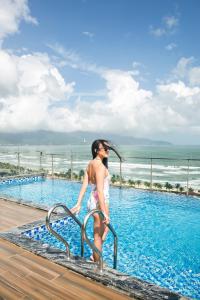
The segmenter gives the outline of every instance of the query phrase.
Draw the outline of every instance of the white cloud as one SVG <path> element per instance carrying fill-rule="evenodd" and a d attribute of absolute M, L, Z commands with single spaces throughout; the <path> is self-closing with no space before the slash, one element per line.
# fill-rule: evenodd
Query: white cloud
<path fill-rule="evenodd" d="M 173 94 L 173 98 L 180 98 L 189 99 L 189 98 L 200 94 L 200 88 L 198 87 L 190 87 L 186 86 L 184 82 L 180 81 L 179 82 L 162 85 L 159 85 L 158 88 L 159 92 L 164 92 L 164 93 L 168 92 L 172 94 Z"/>
<path fill-rule="evenodd" d="M 9 131 L 32 130 L 45 128 L 54 130 L 51 123 L 54 122 L 54 108 L 56 112 L 60 100 L 66 102 L 68 98 L 72 93 L 74 88 L 74 84 L 73 82 L 66 84 L 63 78 L 57 69 L 52 65 L 48 56 L 40 53 L 18 56 L 10 54 L 5 51 L 0 51 L 1 73 L 5 75 L 0 77 L 0 102 L 1 106 L 0 113 L 0 131 Z"/>
<path fill-rule="evenodd" d="M 0 64 L 1 68 L 0 77 L 0 97 L 2 96 L 6 96 L 10 94 L 14 94 L 17 93 L 17 68 L 16 66 L 14 57 L 10 56 L 7 52 L 3 51 L 0 50 Z"/>
<path fill-rule="evenodd" d="M 158 86 L 155 93 L 140 88 L 139 83 L 129 74 L 125 72 L 115 71 L 110 71 L 105 74 L 105 78 L 107 81 L 108 96 L 109 102 L 108 109 L 110 113 L 109 124 L 111 128 L 117 127 L 118 131 L 122 132 L 124 130 L 135 135 L 139 133 L 141 135 L 146 135 L 152 133 L 176 131 L 179 132 L 183 130 L 191 130 L 190 126 L 199 126 L 200 100 L 200 88 L 197 87 L 191 88 L 180 82 L 167 85 Z M 193 114 L 193 109 L 196 112 Z"/>
<path fill-rule="evenodd" d="M 94 33 L 88 31 L 84 31 L 83 33 L 82 31 L 82 34 L 90 38 L 91 40 L 94 36 Z"/>
<path fill-rule="evenodd" d="M 166 50 L 171 51 L 177 47 L 177 45 L 175 43 L 172 43 L 168 44 L 166 47 L 165 46 Z"/>
<path fill-rule="evenodd" d="M 132 63 L 132 66 L 134 69 L 142 66 L 143 65 L 139 62 L 135 61 Z"/>
<path fill-rule="evenodd" d="M 23 20 L 28 23 L 33 23 L 31 24 L 37 25 L 38 23 L 36 19 L 30 15 L 30 11 L 28 5 L 27 0 L 0 0 L 0 40 L 3 40 L 7 35 L 12 34 L 18 32 L 20 22 Z"/>
<path fill-rule="evenodd" d="M 193 57 L 181 57 L 178 62 L 176 66 L 172 71 L 172 73 L 176 79 L 180 78 L 183 79 L 188 82 L 188 84 L 192 86 L 192 87 L 196 85 L 196 86 L 200 86 L 200 67 L 198 66 L 193 66 L 195 62 L 195 58 Z"/>
<path fill-rule="evenodd" d="M 150 26 L 150 32 L 153 36 L 158 37 L 160 37 L 166 34 L 166 30 L 163 28 L 155 28 L 152 26 Z"/>
<path fill-rule="evenodd" d="M 61 44 L 56 44 L 52 45 L 48 44 L 47 46 L 51 49 L 58 55 L 62 58 L 59 63 L 60 67 L 68 66 L 74 69 L 78 69 L 78 70 L 86 72 L 90 72 L 98 74 L 100 74 L 106 69 L 98 66 L 94 63 L 89 63 L 85 61 L 84 60 L 79 54 L 72 50 L 67 50 L 60 45 Z"/>
<path fill-rule="evenodd" d="M 188 57 L 190 58 L 181 57 L 176 66 L 173 70 L 172 72 L 176 77 L 177 78 L 184 78 L 188 75 L 188 71 L 190 66 L 194 61 L 194 57 Z"/>
<path fill-rule="evenodd" d="M 164 18 L 164 22 L 167 28 L 171 29 L 178 26 L 179 22 L 179 19 L 174 16 L 167 16 L 165 17 Z"/>
<path fill-rule="evenodd" d="M 107 94 L 104 101 L 95 101 L 91 104 L 90 102 L 79 100 L 74 109 L 74 115 L 78 116 L 80 125 L 79 129 L 84 127 L 84 130 L 118 132 L 122 134 L 139 135 L 146 135 L 170 132 L 176 132 L 177 134 L 181 132 L 189 132 L 196 128 L 195 131 L 199 127 L 200 99 L 200 88 L 197 87 L 191 88 L 187 86 L 182 82 L 173 83 L 164 85 L 158 85 L 155 93 L 140 88 L 139 84 L 130 73 L 118 70 L 106 70 L 101 76 L 106 80 Z"/>
<path fill-rule="evenodd" d="M 178 121 L 180 125 L 175 128 L 175 131 L 178 135 L 178 132 L 192 133 L 194 127 L 200 129 L 199 121 L 200 107 L 200 87 L 192 87 L 186 86 L 186 84 L 181 81 L 178 82 L 174 82 L 165 85 L 161 85 L 157 87 L 157 93 L 159 101 L 170 107 L 176 114 L 174 121 Z M 169 127 L 167 131 L 172 132 L 173 127 L 168 123 Z"/>
<path fill-rule="evenodd" d="M 175 79 L 179 79 L 180 78 L 188 82 L 188 84 L 192 86 L 192 87 L 196 86 L 200 86 L 200 67 L 198 66 L 193 66 L 195 62 L 195 61 L 194 57 L 181 57 L 178 62 L 176 66 L 172 71 L 173 76 Z"/>
<path fill-rule="evenodd" d="M 156 27 L 152 25 L 150 27 L 150 34 L 152 34 L 154 36 L 159 38 L 160 37 L 173 34 L 175 33 L 177 28 L 178 28 L 179 23 L 179 19 L 177 17 L 173 16 L 164 16 L 162 20 L 163 25 Z"/>
<path fill-rule="evenodd" d="M 190 69 L 189 72 L 189 81 L 191 85 L 200 85 L 200 67 L 194 67 Z"/>

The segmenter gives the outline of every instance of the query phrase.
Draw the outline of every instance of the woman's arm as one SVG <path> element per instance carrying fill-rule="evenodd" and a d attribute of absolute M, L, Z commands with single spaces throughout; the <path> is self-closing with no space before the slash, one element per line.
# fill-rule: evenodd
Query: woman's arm
<path fill-rule="evenodd" d="M 101 165 L 97 167 L 96 172 L 96 184 L 98 196 L 100 208 L 102 212 L 103 212 L 105 216 L 105 221 L 104 221 L 107 225 L 109 222 L 109 217 L 107 213 L 106 205 L 105 204 L 104 189 L 104 185 L 105 171 L 105 167 L 102 165 Z"/>
<path fill-rule="evenodd" d="M 82 185 L 78 198 L 77 203 L 71 210 L 72 213 L 78 213 L 80 211 L 81 207 L 82 200 L 88 185 L 88 174 L 86 169 L 84 176 L 83 182 Z"/>

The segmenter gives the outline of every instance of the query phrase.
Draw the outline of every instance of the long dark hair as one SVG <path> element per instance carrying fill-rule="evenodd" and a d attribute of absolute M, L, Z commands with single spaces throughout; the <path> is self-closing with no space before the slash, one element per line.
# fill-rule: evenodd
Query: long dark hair
<path fill-rule="evenodd" d="M 97 139 L 99 140 L 95 140 L 92 144 L 91 148 L 93 159 L 97 156 L 100 144 L 102 144 L 102 146 L 106 148 L 115 152 L 118 157 L 119 157 L 120 161 L 122 161 L 122 157 L 121 156 L 118 152 L 115 147 L 110 141 L 102 139 Z M 104 166 L 108 169 L 108 158 L 103 158 L 102 163 L 103 161 Z"/>

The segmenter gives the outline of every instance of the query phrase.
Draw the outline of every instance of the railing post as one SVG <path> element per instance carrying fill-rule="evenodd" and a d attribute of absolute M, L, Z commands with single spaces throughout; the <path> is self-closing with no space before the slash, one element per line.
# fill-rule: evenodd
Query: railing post
<path fill-rule="evenodd" d="M 39 152 L 39 169 L 41 173 L 42 167 L 42 158 L 43 152 L 41 151 L 36 151 Z"/>
<path fill-rule="evenodd" d="M 71 182 L 73 179 L 73 154 L 71 150 Z"/>
<path fill-rule="evenodd" d="M 20 175 L 20 152 L 17 152 L 17 165 L 18 171 L 18 175 Z"/>
<path fill-rule="evenodd" d="M 189 161 L 190 161 L 188 158 L 187 172 L 187 190 L 186 193 L 188 197 L 189 191 Z"/>
<path fill-rule="evenodd" d="M 39 169 L 41 172 L 42 164 L 42 152 L 40 152 L 39 157 Z"/>
<path fill-rule="evenodd" d="M 151 191 L 153 187 L 153 181 L 152 177 L 153 173 L 152 168 L 152 158 L 149 160 L 151 161 L 150 170 L 150 187 Z"/>
<path fill-rule="evenodd" d="M 51 171 L 52 177 L 53 179 L 54 171 L 54 164 L 53 157 L 54 159 L 54 154 L 51 154 L 52 162 L 51 161 L 52 165 L 51 163 L 52 170 Z"/>
<path fill-rule="evenodd" d="M 122 187 L 122 161 L 120 159 L 120 187 Z"/>
<path fill-rule="evenodd" d="M 50 155 L 51 157 L 51 176 L 53 179 L 54 173 L 54 156 L 56 156 L 56 154 L 52 153 L 46 155 Z"/>

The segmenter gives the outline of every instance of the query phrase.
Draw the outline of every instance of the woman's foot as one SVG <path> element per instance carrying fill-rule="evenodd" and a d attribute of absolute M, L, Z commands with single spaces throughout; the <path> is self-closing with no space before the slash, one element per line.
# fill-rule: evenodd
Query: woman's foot
<path fill-rule="evenodd" d="M 90 257 L 90 261 L 94 262 L 94 258 L 92 254 Z"/>

